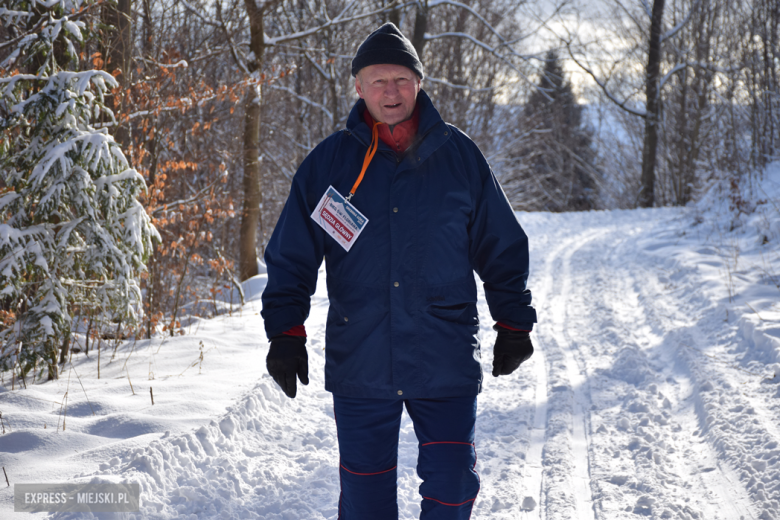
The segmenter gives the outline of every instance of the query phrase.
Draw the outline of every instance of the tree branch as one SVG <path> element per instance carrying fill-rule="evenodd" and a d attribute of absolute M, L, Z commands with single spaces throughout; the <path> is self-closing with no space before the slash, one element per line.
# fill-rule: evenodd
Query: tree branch
<path fill-rule="evenodd" d="M 617 106 L 627 112 L 635 116 L 646 118 L 647 114 L 643 111 L 641 112 L 627 106 L 629 99 L 621 101 L 608 89 L 606 84 L 609 80 L 602 82 L 591 69 L 579 61 L 575 56 L 570 46 L 570 42 L 566 42 L 566 47 L 570 57 L 574 63 L 587 73 L 601 89 L 606 96 L 611 101 Z"/>
<path fill-rule="evenodd" d="M 46 17 L 40 19 L 38 23 L 31 29 L 23 34 L 4 43 L 0 44 L 0 52 L 7 47 L 14 45 L 26 37 L 39 32 L 45 23 L 49 21 Z M 97 0 L 96 2 L 88 5 L 81 11 L 71 15 L 66 15 L 68 20 L 76 20 L 88 14 L 90 10 L 100 6 L 105 3 L 105 0 Z"/>
<path fill-rule="evenodd" d="M 246 76 L 252 76 L 247 66 L 245 58 L 239 49 L 235 45 L 232 37 L 223 19 L 222 15 L 221 0 L 217 0 L 216 5 L 217 17 L 228 41 L 230 50 L 235 62 L 239 66 Z"/>
<path fill-rule="evenodd" d="M 452 5 L 468 11 L 487 27 L 489 31 L 499 38 L 503 45 L 508 45 L 504 37 L 482 16 L 471 7 L 463 3 L 450 0 L 434 0 L 429 3 L 429 10 L 440 5 Z"/>
<path fill-rule="evenodd" d="M 198 192 L 189 198 L 167 203 L 152 210 L 150 215 L 156 216 L 161 213 L 168 210 L 169 207 L 177 207 L 180 205 L 188 205 L 196 202 L 205 194 L 215 186 L 222 178 L 218 176 L 215 180 Z"/>
<path fill-rule="evenodd" d="M 395 8 L 403 8 L 415 2 L 408 2 L 400 5 L 395 1 L 379 9 L 366 13 L 347 18 L 342 18 L 348 10 L 355 4 L 355 0 L 349 4 L 334 18 L 321 25 L 294 33 L 275 37 L 271 37 L 265 36 L 264 44 L 267 46 L 275 46 L 284 43 L 308 37 L 326 28 L 374 16 L 386 12 Z"/>
<path fill-rule="evenodd" d="M 333 121 L 333 115 L 330 110 L 325 107 L 319 103 L 315 102 L 308 98 L 304 96 L 298 94 L 288 87 L 284 87 L 273 84 L 269 84 L 268 87 L 276 90 L 283 91 L 293 96 L 307 104 L 321 110 Z"/>
<path fill-rule="evenodd" d="M 487 52 L 493 55 L 498 59 L 517 73 L 532 85 L 533 83 L 528 76 L 515 65 L 509 61 L 508 56 L 517 57 L 524 61 L 526 61 L 535 56 L 532 55 L 522 55 L 512 51 L 506 55 L 499 53 L 497 49 L 490 46 L 468 34 L 460 32 L 448 32 L 435 35 L 425 34 L 425 40 L 433 40 L 448 37 L 457 37 L 466 39 L 470 41 Z"/>
<path fill-rule="evenodd" d="M 205 17 L 194 7 L 186 0 L 181 0 L 187 10 L 191 11 L 194 14 L 204 23 L 210 26 L 219 28 L 221 26 L 219 24 L 209 20 Z"/>
<path fill-rule="evenodd" d="M 332 79 L 328 73 L 311 57 L 307 51 L 302 52 L 309 62 L 322 77 L 327 81 L 331 81 Z"/>
<path fill-rule="evenodd" d="M 663 42 L 667 39 L 673 37 L 678 32 L 687 24 L 695 10 L 696 10 L 701 0 L 696 0 L 694 4 L 691 7 L 687 15 L 679 24 L 662 35 L 660 41 Z"/>
<path fill-rule="evenodd" d="M 512 83 L 508 83 L 491 87 L 479 88 L 471 87 L 467 85 L 459 85 L 451 83 L 445 80 L 426 76 L 424 80 L 426 82 L 430 82 L 443 85 L 449 88 L 459 89 L 464 90 L 468 90 L 474 92 L 491 92 L 495 90 L 511 84 Z"/>

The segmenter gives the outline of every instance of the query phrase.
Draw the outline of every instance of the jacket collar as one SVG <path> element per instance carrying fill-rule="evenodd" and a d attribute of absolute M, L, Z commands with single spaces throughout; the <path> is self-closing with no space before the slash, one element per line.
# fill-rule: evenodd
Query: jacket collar
<path fill-rule="evenodd" d="M 417 97 L 417 109 L 419 113 L 419 122 L 416 140 L 408 149 L 400 166 L 401 170 L 418 166 L 423 162 L 445 142 L 449 139 L 452 133 L 442 118 L 425 91 L 421 89 Z M 366 107 L 364 99 L 359 99 L 353 107 L 348 118 L 346 127 L 349 132 L 365 146 L 368 147 L 371 141 L 371 130 L 365 122 L 362 115 Z M 380 142 L 379 150 L 395 152 L 383 142 Z"/>

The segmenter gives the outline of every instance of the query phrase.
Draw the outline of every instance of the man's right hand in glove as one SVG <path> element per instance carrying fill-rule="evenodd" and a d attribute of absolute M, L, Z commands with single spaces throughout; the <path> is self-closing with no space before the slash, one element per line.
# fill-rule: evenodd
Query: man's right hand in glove
<path fill-rule="evenodd" d="M 297 393 L 296 374 L 303 385 L 309 385 L 308 370 L 308 355 L 305 347 L 306 337 L 281 334 L 271 338 L 271 344 L 266 360 L 268 372 L 289 398 L 295 398 Z"/>

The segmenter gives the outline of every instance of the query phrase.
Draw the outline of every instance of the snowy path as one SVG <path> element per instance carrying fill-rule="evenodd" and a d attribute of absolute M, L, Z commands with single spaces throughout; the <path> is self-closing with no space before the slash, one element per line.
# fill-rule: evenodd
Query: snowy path
<path fill-rule="evenodd" d="M 702 278 L 696 267 L 702 259 L 691 257 L 679 229 L 671 225 L 675 213 L 669 211 L 667 218 L 643 219 L 643 212 L 632 212 L 631 218 L 614 219 L 614 215 L 586 214 L 581 228 L 570 219 L 566 223 L 572 235 L 559 231 L 535 245 L 536 271 L 544 273 L 537 303 L 550 325 L 540 327 L 538 337 L 547 359 L 549 412 L 543 463 L 542 509 L 535 518 L 619 518 L 628 517 L 728 519 L 780 518 L 780 488 L 778 484 L 776 411 L 770 410 L 758 389 L 735 391 L 738 383 L 748 383 L 733 353 L 741 339 L 719 314 L 720 305 L 704 297 L 706 278 Z M 713 354 L 725 354 L 731 346 L 731 361 L 711 362 Z M 687 265 L 673 259 L 682 251 L 689 256 Z"/>
<path fill-rule="evenodd" d="M 780 300 L 776 286 L 764 283 L 746 257 L 735 262 L 716 247 L 704 228 L 695 228 L 683 209 L 571 214 L 519 214 L 520 219 L 531 239 L 531 284 L 540 321 L 534 336 L 537 354 L 511 378 L 493 378 L 490 374 L 494 336 L 483 294 L 480 299 L 485 386 L 478 404 L 477 447 L 482 488 L 471 518 L 503 520 L 612 520 L 637 518 L 723 520 L 780 520 L 780 376 L 771 377 L 780 370 Z M 333 520 L 337 517 L 338 459 L 330 393 L 323 391 L 323 341 L 327 299 L 321 283 L 308 324 L 312 383 L 294 400 L 287 399 L 264 374 L 221 415 L 189 432 L 168 434 L 126 450 L 96 471 L 83 471 L 78 479 L 137 480 L 144 490 L 143 518 L 254 518 L 268 520 Z M 399 504 L 404 520 L 416 518 L 420 512 L 415 465 L 418 445 L 408 416 L 401 426 L 399 457 Z"/>
<path fill-rule="evenodd" d="M 563 423 L 555 434 L 548 428 L 549 457 L 545 458 L 547 489 L 546 518 L 615 518 L 621 516 L 645 515 L 660 518 L 741 518 L 731 506 L 747 503 L 745 489 L 734 488 L 720 471 L 707 472 L 707 480 L 688 474 L 689 459 L 680 457 L 693 452 L 699 443 L 691 437 L 697 423 L 678 409 L 677 402 L 661 399 L 664 392 L 678 397 L 685 382 L 677 371 L 651 366 L 657 356 L 653 350 L 663 338 L 649 322 L 653 308 L 648 308 L 660 293 L 648 294 L 652 273 L 646 272 L 648 264 L 635 240 L 655 233 L 659 223 L 623 222 L 618 227 L 609 221 L 605 227 L 591 225 L 586 233 L 554 238 L 559 245 L 545 260 L 545 282 L 553 289 L 546 307 L 552 326 L 540 330 L 540 338 L 549 358 L 548 371 L 560 374 L 550 385 L 550 401 L 560 401 L 558 420 Z"/>
<path fill-rule="evenodd" d="M 542 322 L 536 334 L 539 353 L 516 377 L 495 379 L 488 375 L 480 404 L 477 438 L 483 491 L 474 511 L 476 518 L 507 519 L 586 519 L 631 517 L 725 519 L 776 518 L 778 508 L 762 490 L 761 479 L 739 479 L 735 471 L 745 471 L 740 449 L 751 452 L 763 441 L 769 452 L 778 438 L 768 409 L 741 431 L 751 435 L 750 440 L 722 439 L 727 431 L 704 427 L 720 411 L 723 425 L 746 420 L 740 411 L 760 407 L 760 398 L 741 397 L 739 393 L 716 391 L 700 367 L 700 354 L 680 346 L 684 340 L 699 351 L 719 332 L 717 319 L 702 319 L 713 304 L 694 290 L 700 284 L 695 267 L 667 264 L 649 250 L 675 244 L 675 232 L 663 232 L 675 214 L 649 220 L 639 211 L 615 219 L 614 213 L 559 216 L 561 226 L 549 226 L 556 216 L 544 216 L 541 229 L 529 229 L 533 246 L 533 284 Z M 266 447 L 277 452 L 275 439 L 291 441 L 281 458 L 255 460 L 253 466 L 287 467 L 289 478 L 271 474 L 275 481 L 257 489 L 240 517 L 256 512 L 266 519 L 286 511 L 286 518 L 334 518 L 337 492 L 333 427 L 328 394 L 307 392 L 299 406 L 305 411 L 303 420 L 295 413 Z M 406 418 L 402 426 L 399 472 L 399 496 L 405 519 L 418 516 L 417 478 L 413 470 L 417 452 L 410 421 Z M 297 406 L 282 399 L 269 383 L 263 383 L 262 392 L 275 397 L 268 411 L 282 412 Z M 760 459 L 747 465 L 773 479 L 777 471 Z M 493 341 L 489 320 L 483 319 L 482 342 L 489 348 Z M 729 388 L 734 374 L 724 373 L 720 388 Z M 665 286 L 676 276 L 679 281 L 676 294 Z M 312 330 L 314 338 L 321 337 L 323 324 L 319 321 Z M 485 355 L 485 373 L 489 374 L 490 355 Z M 715 401 L 725 395 L 728 400 L 725 407 Z M 315 495 L 316 512 L 307 508 Z M 482 299 L 480 314 L 489 315 Z M 259 427 L 256 436 L 269 436 Z M 320 370 L 321 356 L 313 370 Z M 710 371 L 720 367 L 705 364 Z"/>

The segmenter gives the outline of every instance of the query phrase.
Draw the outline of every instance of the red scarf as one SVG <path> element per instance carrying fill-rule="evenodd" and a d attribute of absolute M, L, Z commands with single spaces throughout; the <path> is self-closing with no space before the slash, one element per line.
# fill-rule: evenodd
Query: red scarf
<path fill-rule="evenodd" d="M 401 154 L 411 145 L 418 130 L 419 118 L 419 111 L 417 106 L 416 106 L 410 119 L 397 124 L 394 126 L 392 134 L 388 125 L 384 124 L 378 126 L 379 138 L 394 150 L 397 154 Z M 370 129 L 373 128 L 374 120 L 367 109 L 363 113 L 364 120 Z"/>

